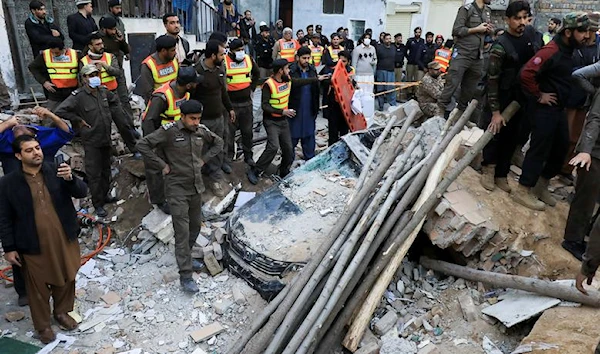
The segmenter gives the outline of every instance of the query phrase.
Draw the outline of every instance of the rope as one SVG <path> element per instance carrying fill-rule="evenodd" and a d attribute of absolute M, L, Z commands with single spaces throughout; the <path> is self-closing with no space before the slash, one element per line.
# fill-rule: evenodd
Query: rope
<path fill-rule="evenodd" d="M 109 226 L 98 223 L 97 228 L 99 232 L 99 239 L 95 250 L 85 255 L 81 255 L 81 265 L 83 265 L 92 258 L 103 250 L 107 246 L 111 239 L 112 234 L 112 230 Z M 14 280 L 4 273 L 12 269 L 12 266 L 0 269 L 0 278 L 4 279 L 10 282 Z M 88 214 L 78 213 L 78 215 L 81 215 L 89 219 L 94 220 L 94 218 Z M 105 226 L 107 233 L 106 240 L 104 240 L 104 235 L 103 230 Z"/>

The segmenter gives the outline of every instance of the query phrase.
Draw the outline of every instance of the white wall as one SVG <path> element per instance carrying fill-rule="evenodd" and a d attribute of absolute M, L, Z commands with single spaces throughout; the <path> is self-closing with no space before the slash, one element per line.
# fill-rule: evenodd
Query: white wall
<path fill-rule="evenodd" d="M 409 38 L 413 36 L 413 32 L 414 28 L 419 27 L 423 27 L 423 38 L 426 31 L 427 31 L 426 27 L 427 17 L 428 19 L 430 5 L 428 0 L 418 2 L 411 0 L 392 0 L 389 2 L 401 5 L 407 6 L 414 5 L 420 5 L 420 13 L 412 13 L 412 19 L 410 33 L 404 34 L 404 43 Z"/>
<path fill-rule="evenodd" d="M 372 28 L 374 33 L 376 34 L 384 30 L 385 14 L 385 4 L 383 0 L 345 0 L 344 14 L 323 14 L 323 0 L 318 0 L 302 1 L 298 0 L 294 2 L 293 12 L 294 36 L 297 29 L 302 29 L 306 32 L 306 26 L 310 24 L 316 25 L 320 23 L 323 27 L 322 34 L 328 37 L 331 33 L 335 32 L 338 27 L 348 27 L 351 31 L 350 20 L 366 20 L 365 28 Z M 350 36 L 355 36 L 351 32 Z"/>
<path fill-rule="evenodd" d="M 0 0 L 0 68 L 3 78 L 11 93 L 11 98 L 15 99 L 13 93 L 16 93 L 16 84 L 15 79 L 14 68 L 9 42 L 4 13 L 2 3 Z"/>

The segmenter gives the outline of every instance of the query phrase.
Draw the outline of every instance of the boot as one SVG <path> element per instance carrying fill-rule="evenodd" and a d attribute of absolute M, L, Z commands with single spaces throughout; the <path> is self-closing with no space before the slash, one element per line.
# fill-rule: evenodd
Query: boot
<path fill-rule="evenodd" d="M 586 242 L 579 242 L 563 240 L 561 245 L 563 249 L 567 250 L 570 253 L 576 258 L 580 261 L 584 260 L 583 259 L 583 254 L 584 254 L 586 250 L 587 244 Z"/>
<path fill-rule="evenodd" d="M 555 206 L 557 202 L 548 190 L 549 180 L 544 178 L 540 177 L 537 182 L 535 186 L 532 190 L 534 195 L 538 198 L 543 202 L 553 207 Z"/>
<path fill-rule="evenodd" d="M 494 176 L 495 172 L 495 165 L 485 165 L 487 166 L 482 166 L 482 173 L 480 178 L 480 182 L 483 187 L 487 190 L 492 192 L 495 188 Z"/>
<path fill-rule="evenodd" d="M 510 186 L 506 177 L 500 177 L 494 179 L 495 183 L 496 186 L 507 193 L 511 193 L 512 190 Z"/>
<path fill-rule="evenodd" d="M 197 259 L 192 258 L 192 270 L 196 272 L 197 272 L 201 271 L 204 267 L 205 266 L 203 262 Z"/>
<path fill-rule="evenodd" d="M 195 293 L 199 292 L 199 288 L 197 286 L 195 282 L 192 278 L 181 278 L 180 281 L 181 286 L 183 291 L 189 293 Z"/>
<path fill-rule="evenodd" d="M 533 210 L 541 211 L 545 211 L 545 204 L 539 200 L 537 198 L 533 193 L 531 188 L 519 184 L 517 190 L 512 192 L 511 195 L 512 199 L 519 204 Z"/>
<path fill-rule="evenodd" d="M 253 166 L 249 166 L 251 167 L 247 169 L 247 175 L 248 179 L 251 184 L 256 185 L 258 182 L 258 172 Z"/>

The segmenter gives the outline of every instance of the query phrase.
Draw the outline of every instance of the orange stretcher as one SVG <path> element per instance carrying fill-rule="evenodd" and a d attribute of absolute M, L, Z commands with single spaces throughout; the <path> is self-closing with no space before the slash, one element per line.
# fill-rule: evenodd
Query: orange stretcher
<path fill-rule="evenodd" d="M 351 107 L 352 98 L 355 90 L 352 84 L 350 77 L 345 69 L 344 64 L 339 60 L 331 78 L 332 87 L 334 90 L 335 97 L 341 108 L 345 119 L 348 124 L 350 131 L 353 132 L 366 129 L 367 127 L 366 119 L 362 113 L 354 114 Z"/>

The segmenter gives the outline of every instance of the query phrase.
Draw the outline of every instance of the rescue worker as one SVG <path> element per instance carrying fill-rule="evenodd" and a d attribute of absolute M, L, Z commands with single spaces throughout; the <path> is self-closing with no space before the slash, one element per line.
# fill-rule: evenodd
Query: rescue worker
<path fill-rule="evenodd" d="M 244 156 L 244 162 L 249 166 L 254 165 L 253 154 L 253 111 L 252 96 L 260 77 L 258 68 L 254 61 L 244 50 L 244 42 L 239 39 L 235 39 L 229 43 L 229 53 L 225 56 L 227 89 L 230 100 L 234 110 L 236 118 L 234 122 L 229 122 L 228 126 L 230 139 L 227 139 L 227 154 L 225 164 L 231 164 L 235 156 L 234 140 L 235 136 L 235 132 L 239 129 L 241 133 L 242 148 Z"/>
<path fill-rule="evenodd" d="M 130 152 L 134 154 L 134 159 L 140 159 L 141 155 L 137 151 L 135 146 L 137 133 L 134 128 L 133 117 L 130 112 L 132 111 L 130 106 L 128 93 L 122 69 L 119 66 L 116 57 L 112 54 L 104 51 L 104 44 L 102 36 L 98 31 L 91 35 L 87 53 L 80 59 L 80 67 L 90 64 L 96 65 L 100 72 L 101 84 L 110 91 L 118 96 L 125 119 L 122 123 L 119 119 L 115 122 L 119 132 Z"/>
<path fill-rule="evenodd" d="M 341 40 L 339 34 L 333 33 L 330 38 L 331 38 L 331 45 L 326 46 L 322 59 L 324 65 L 334 69 L 337 64 L 339 58 L 337 54 L 345 49 L 339 44 Z"/>
<path fill-rule="evenodd" d="M 448 69 L 450 62 L 452 54 L 452 50 L 449 49 L 444 47 L 439 47 L 435 52 L 434 61 L 438 62 L 440 65 L 440 69 L 442 73 L 446 73 Z"/>
<path fill-rule="evenodd" d="M 206 49 L 204 53 L 196 64 L 195 69 L 204 79 L 203 81 L 192 94 L 191 98 L 199 101 L 204 105 L 203 120 L 203 124 L 211 131 L 224 139 L 225 137 L 225 126 L 224 110 L 229 113 L 230 122 L 235 122 L 236 116 L 228 94 L 226 85 L 224 64 L 225 56 L 225 44 L 217 40 L 209 40 L 206 45 Z M 223 186 L 224 180 L 224 150 L 212 158 L 207 160 L 202 173 L 211 179 L 210 186 L 214 194 L 219 197 L 225 196 L 225 191 Z"/>
<path fill-rule="evenodd" d="M 471 3 L 461 6 L 458 11 L 453 27 L 452 34 L 455 42 L 452 57 L 452 64 L 445 79 L 445 86 L 438 102 L 440 113 L 445 112 L 454 94 L 460 85 L 460 95 L 457 101 L 457 108 L 459 112 L 464 112 L 470 100 L 476 96 L 483 69 L 483 51 L 485 35 L 493 33 L 494 29 L 491 23 L 491 10 L 489 6 L 492 0 L 476 0 Z"/>
<path fill-rule="evenodd" d="M 528 2 L 520 0 L 510 3 L 505 11 L 506 31 L 498 37 L 491 49 L 487 83 L 488 95 L 487 99 L 492 115 L 491 121 L 487 127 L 495 136 L 483 150 L 481 185 L 486 189 L 492 191 L 496 186 L 507 193 L 511 192 L 507 177 L 509 172 L 512 156 L 518 144 L 522 122 L 527 111 L 527 101 L 522 93 L 518 75 L 521 69 L 535 54 L 535 48 L 533 42 L 525 33 L 528 15 L 531 10 Z M 513 101 L 517 101 L 521 107 L 507 124 L 501 113 Z"/>
<path fill-rule="evenodd" d="M 179 68 L 179 64 L 176 58 L 176 48 L 177 42 L 172 36 L 162 35 L 155 40 L 156 52 L 147 57 L 142 63 L 140 71 L 140 76 L 137 87 L 137 91 L 147 103 L 155 90 L 164 84 L 173 80 L 177 77 L 177 73 Z"/>
<path fill-rule="evenodd" d="M 259 176 L 268 168 L 281 147 L 281 163 L 279 167 L 279 175 L 282 179 L 289 173 L 292 162 L 293 150 L 289 126 L 287 118 L 295 118 L 296 112 L 288 108 L 291 85 L 289 73 L 289 62 L 285 59 L 276 59 L 273 63 L 273 75 L 263 84 L 262 91 L 262 101 L 261 105 L 263 112 L 263 124 L 267 133 L 267 144 L 264 151 L 254 166 L 251 166 L 247 171 L 248 180 L 253 184 L 257 184 Z"/>
<path fill-rule="evenodd" d="M 106 52 L 114 54 L 118 61 L 120 68 L 123 68 L 123 62 L 125 58 L 129 56 L 130 51 L 130 47 L 126 40 L 124 34 L 118 30 L 118 21 L 117 23 L 112 16 L 110 17 L 104 17 L 100 19 L 99 24 L 100 29 L 98 33 L 102 34 L 102 39 L 104 43 L 104 48 Z"/>
<path fill-rule="evenodd" d="M 525 65 L 521 71 L 520 77 L 523 89 L 531 98 L 531 130 L 530 147 L 525 156 L 518 189 L 512 196 L 517 203 L 534 210 L 545 210 L 545 204 L 552 206 L 556 205 L 556 201 L 548 190 L 549 180 L 559 173 L 568 149 L 568 125 L 564 109 L 571 89 L 573 62 L 572 57 L 574 49 L 581 46 L 589 37 L 588 29 L 591 24 L 586 13 L 573 12 L 566 15 L 558 35 L 547 45 L 538 51 Z"/>
<path fill-rule="evenodd" d="M 100 71 L 96 65 L 88 64 L 81 68 L 82 87 L 74 91 L 56 110 L 56 115 L 69 120 L 82 138 L 85 154 L 84 159 L 86 174 L 94 208 L 98 217 L 106 217 L 108 213 L 104 208 L 104 204 L 117 202 L 118 198 L 108 197 L 111 175 L 111 124 L 113 120 L 117 125 L 124 124 L 124 115 L 117 95 L 111 92 L 105 87 L 101 85 Z"/>
<path fill-rule="evenodd" d="M 78 71 L 78 53 L 74 49 L 66 48 L 62 39 L 56 37 L 49 40 L 48 44 L 49 48 L 42 51 L 41 55 L 37 56 L 28 66 L 29 70 L 37 81 L 43 86 L 45 95 L 48 101 L 45 107 L 52 111 L 78 87 L 78 81 L 77 77 Z"/>
<path fill-rule="evenodd" d="M 75 1 L 78 11 L 75 13 L 67 16 L 67 21 L 68 33 L 73 43 L 73 49 L 80 51 L 84 50 L 86 48 L 88 41 L 88 36 L 99 29 L 92 15 L 93 7 L 91 0 L 77 0 Z"/>
<path fill-rule="evenodd" d="M 320 35 L 316 34 L 312 34 L 310 37 L 309 35 L 310 41 L 308 46 L 311 51 L 311 61 L 310 63 L 316 67 L 320 66 L 322 62 L 322 57 L 324 53 L 324 48 L 320 43 Z"/>
<path fill-rule="evenodd" d="M 343 136 L 349 132 L 349 127 L 341 107 L 337 101 L 333 87 L 330 78 L 333 74 L 335 70 L 327 66 L 320 71 L 320 75 L 327 75 L 330 77 L 322 82 L 323 90 L 323 104 L 328 106 L 324 110 L 323 115 L 328 119 L 328 142 L 329 146 L 333 145 Z M 353 69 L 350 65 L 350 54 L 346 51 L 342 51 L 338 53 L 339 57 L 346 69 L 347 73 L 352 74 Z"/>
<path fill-rule="evenodd" d="M 297 40 L 292 38 L 293 33 L 291 28 L 287 27 L 283 29 L 283 38 L 279 39 L 275 44 L 273 48 L 273 60 L 280 58 L 285 59 L 290 63 L 294 61 L 296 52 L 300 47 L 300 45 Z"/>
<path fill-rule="evenodd" d="M 180 108 L 181 104 L 190 99 L 190 93 L 194 91 L 201 79 L 197 74 L 193 67 L 181 67 L 178 73 L 176 80 L 164 84 L 152 93 L 153 94 L 142 117 L 142 128 L 144 136 L 148 136 L 162 126 L 179 120 L 181 115 Z M 145 172 L 148 190 L 151 204 L 155 205 L 165 213 L 170 215 L 171 209 L 165 197 L 164 184 L 164 180 L 160 170 L 155 169 L 153 164 L 148 159 L 144 159 Z M 161 157 L 163 157 L 163 151 L 155 152 Z"/>
<path fill-rule="evenodd" d="M 439 113 L 437 109 L 437 101 L 443 89 L 443 81 L 441 76 L 441 66 L 437 61 L 432 61 L 427 66 L 427 72 L 423 77 L 420 84 L 417 89 L 416 97 L 420 108 L 423 113 L 425 119 L 432 117 Z"/>
<path fill-rule="evenodd" d="M 145 159 L 151 162 L 153 169 L 161 171 L 165 179 L 165 193 L 171 207 L 175 241 L 175 256 L 179 270 L 181 287 L 183 291 L 196 294 L 199 290 L 192 276 L 194 271 L 200 271 L 204 266 L 202 262 L 192 258 L 191 252 L 201 228 L 202 212 L 202 205 L 201 194 L 205 190 L 200 170 L 206 161 L 220 152 L 223 148 L 223 140 L 200 123 L 203 109 L 202 104 L 194 99 L 182 103 L 179 109 L 181 114 L 180 119 L 163 126 L 138 142 L 138 148 L 142 153 Z M 164 155 L 159 155 L 155 151 L 163 151 Z"/>

